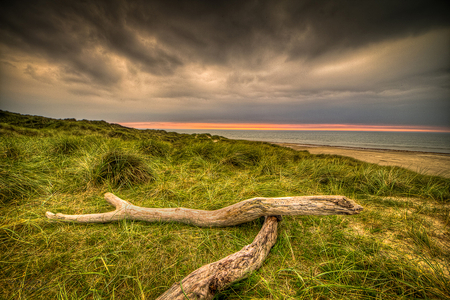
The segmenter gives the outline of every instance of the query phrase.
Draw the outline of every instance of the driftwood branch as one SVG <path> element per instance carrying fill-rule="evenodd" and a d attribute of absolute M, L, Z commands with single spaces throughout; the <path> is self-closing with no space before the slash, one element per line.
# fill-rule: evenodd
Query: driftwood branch
<path fill-rule="evenodd" d="M 251 221 L 263 216 L 266 217 L 263 227 L 253 242 L 241 250 L 218 261 L 201 267 L 190 274 L 180 282 L 175 284 L 157 299 L 212 299 L 215 294 L 225 288 L 233 282 L 245 278 L 253 271 L 259 268 L 275 243 L 277 238 L 277 225 L 282 215 L 351 215 L 360 213 L 363 208 L 350 199 L 343 196 L 308 196 L 273 198 L 256 198 L 248 199 L 218 210 L 212 211 L 199 210 L 184 208 L 147 208 L 136 206 L 110 193 L 106 193 L 105 198 L 116 210 L 104 213 L 76 215 L 56 214 L 47 211 L 46 216 L 51 219 L 84 223 L 99 223 L 110 222 L 125 219 L 153 222 L 162 221 L 174 221 L 203 227 L 222 226 L 231 226 Z"/>
<path fill-rule="evenodd" d="M 50 212 L 46 212 L 46 216 L 51 219 L 84 223 L 105 223 L 124 219 L 145 221 L 149 222 L 174 221 L 202 227 L 217 227 L 232 226 L 251 221 L 263 216 L 278 215 L 350 215 L 359 213 L 363 208 L 350 199 L 343 196 L 307 196 L 272 198 L 254 198 L 242 201 L 227 207 L 218 210 L 210 211 L 182 208 L 148 208 L 136 206 L 110 193 L 106 193 L 105 198 L 116 210 L 104 213 L 76 215 L 68 215 L 59 213 L 55 214 Z"/>
<path fill-rule="evenodd" d="M 247 277 L 253 271 L 261 267 L 261 266 L 277 239 L 277 228 L 279 217 L 273 216 L 267 216 L 262 228 L 252 243 L 246 246 L 239 251 L 220 260 L 201 267 L 191 273 L 180 282 L 173 284 L 174 285 L 156 300 L 171 299 L 177 300 L 188 299 L 212 299 L 216 293 L 224 289 L 233 282 Z"/>

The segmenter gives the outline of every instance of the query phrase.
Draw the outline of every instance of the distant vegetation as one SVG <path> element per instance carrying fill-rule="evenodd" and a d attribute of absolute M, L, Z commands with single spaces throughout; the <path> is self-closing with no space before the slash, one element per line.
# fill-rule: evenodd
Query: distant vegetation
<path fill-rule="evenodd" d="M 148 207 L 185 207 L 209 210 L 218 209 L 248 198 L 322 194 L 345 195 L 366 208 L 360 215 L 316 217 L 307 216 L 285 217 L 280 225 L 278 241 L 262 267 L 248 278 L 232 285 L 214 299 L 390 299 L 407 298 L 444 299 L 450 296 L 450 242 L 449 237 L 450 209 L 450 179 L 422 175 L 397 167 L 383 167 L 340 156 L 315 155 L 261 142 L 237 141 L 207 134 L 180 134 L 158 130 L 137 130 L 106 122 L 68 119 L 60 120 L 0 111 L 0 299 L 153 299 L 197 268 L 238 251 L 253 240 L 261 227 L 262 220 L 227 228 L 201 228 L 175 223 L 148 223 L 133 221 L 91 225 L 54 222 L 45 219 L 45 211 L 75 214 L 103 212 L 112 210 L 103 199 L 104 192 L 112 192 L 136 205 Z"/>

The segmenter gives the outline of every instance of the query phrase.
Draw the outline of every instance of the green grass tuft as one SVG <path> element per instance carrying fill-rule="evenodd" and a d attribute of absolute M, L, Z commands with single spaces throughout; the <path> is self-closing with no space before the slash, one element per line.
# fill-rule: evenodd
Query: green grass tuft
<path fill-rule="evenodd" d="M 238 167 L 248 167 L 257 165 L 261 160 L 263 156 L 263 153 L 260 148 L 244 144 L 238 144 L 234 145 L 228 149 L 226 155 L 222 158 L 221 163 L 227 165 Z"/>
<path fill-rule="evenodd" d="M 168 142 L 161 141 L 155 140 L 144 140 L 139 143 L 139 147 L 142 152 L 147 155 L 150 155 L 160 157 L 166 157 L 170 155 L 172 150 L 172 144 Z"/>
<path fill-rule="evenodd" d="M 92 168 L 92 179 L 95 184 L 101 184 L 108 183 L 115 187 L 131 186 L 142 183 L 147 183 L 155 180 L 155 177 L 151 170 L 141 158 L 134 154 L 125 153 L 118 150 L 113 150 L 102 155 L 97 161 Z"/>
<path fill-rule="evenodd" d="M 21 151 L 19 147 L 17 147 L 14 141 L 10 140 L 4 140 L 0 145 L 0 158 L 7 159 L 11 159 L 15 160 L 19 159 L 21 155 Z"/>
<path fill-rule="evenodd" d="M 72 154 L 81 147 L 78 139 L 71 137 L 67 137 L 67 136 L 58 139 L 54 141 L 51 147 L 51 152 L 56 154 L 63 155 L 68 155 Z"/>
<path fill-rule="evenodd" d="M 36 176 L 36 174 L 30 171 L 24 169 L 18 170 L 18 168 L 13 170 L 9 169 L 0 169 L 0 202 L 4 204 L 12 200 L 16 200 L 17 201 L 31 197 L 42 191 L 43 179 Z"/>

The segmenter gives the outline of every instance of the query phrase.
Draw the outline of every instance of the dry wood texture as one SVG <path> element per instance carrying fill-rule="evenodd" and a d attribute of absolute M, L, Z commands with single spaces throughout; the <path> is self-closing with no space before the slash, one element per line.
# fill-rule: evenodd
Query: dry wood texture
<path fill-rule="evenodd" d="M 158 300 L 169 299 L 179 300 L 186 299 L 212 299 L 216 293 L 222 290 L 235 281 L 245 278 L 253 271 L 259 268 L 275 243 L 277 239 L 277 233 L 278 217 L 274 216 L 267 216 L 262 228 L 252 243 L 246 246 L 241 250 L 218 261 L 201 267 L 191 273 L 180 282 L 173 284 L 171 288 L 158 298 Z"/>
<path fill-rule="evenodd" d="M 212 299 L 215 294 L 233 282 L 246 277 L 253 271 L 259 268 L 275 243 L 277 238 L 277 225 L 282 215 L 350 215 L 359 213 L 363 208 L 350 199 L 343 196 L 308 196 L 273 198 L 252 198 L 215 211 L 209 211 L 181 208 L 145 208 L 134 205 L 110 193 L 106 193 L 105 198 L 116 210 L 110 212 L 93 214 L 73 215 L 46 213 L 47 218 L 84 223 L 97 223 L 110 222 L 125 219 L 153 222 L 158 221 L 175 221 L 193 225 L 206 227 L 219 226 L 231 226 L 254 220 L 262 216 L 266 217 L 263 227 L 253 242 L 241 250 L 218 261 L 201 267 L 190 274 L 179 283 L 176 283 L 157 299 Z"/>
<path fill-rule="evenodd" d="M 263 216 L 278 215 L 350 215 L 359 213 L 363 208 L 350 199 L 343 196 L 307 196 L 272 198 L 254 198 L 242 201 L 227 207 L 214 211 L 210 211 L 182 208 L 148 208 L 136 206 L 110 193 L 105 193 L 105 199 L 116 208 L 114 211 L 103 213 L 76 215 L 56 214 L 47 211 L 46 216 L 51 219 L 84 223 L 102 223 L 115 221 L 124 219 L 145 221 L 149 222 L 168 221 L 174 221 L 202 227 L 217 227 L 232 226 L 251 221 Z"/>

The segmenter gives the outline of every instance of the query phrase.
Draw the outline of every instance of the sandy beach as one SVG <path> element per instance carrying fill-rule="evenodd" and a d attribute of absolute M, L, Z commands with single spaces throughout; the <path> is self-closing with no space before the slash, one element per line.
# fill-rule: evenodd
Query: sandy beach
<path fill-rule="evenodd" d="M 435 175 L 450 178 L 450 154 L 444 154 L 425 152 L 401 151 L 374 149 L 349 148 L 345 147 L 318 146 L 312 145 L 303 145 L 287 143 L 273 143 L 275 144 L 292 148 L 296 150 L 306 150 L 313 154 L 326 154 L 339 155 L 351 157 L 365 162 L 374 163 L 385 166 L 399 166 L 420 173 L 430 175 Z"/>

